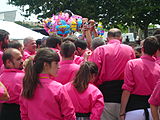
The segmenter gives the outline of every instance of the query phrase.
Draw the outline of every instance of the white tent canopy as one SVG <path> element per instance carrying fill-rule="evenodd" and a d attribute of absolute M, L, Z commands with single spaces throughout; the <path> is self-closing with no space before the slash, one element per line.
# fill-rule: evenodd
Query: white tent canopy
<path fill-rule="evenodd" d="M 40 33 L 36 32 L 32 30 L 17 24 L 13 22 L 5 21 L 0 21 L 0 29 L 6 30 L 6 31 L 10 33 L 9 39 L 10 38 L 12 40 L 22 40 L 27 37 L 29 36 L 34 38 L 35 40 L 37 39 L 41 39 L 45 36 Z"/>

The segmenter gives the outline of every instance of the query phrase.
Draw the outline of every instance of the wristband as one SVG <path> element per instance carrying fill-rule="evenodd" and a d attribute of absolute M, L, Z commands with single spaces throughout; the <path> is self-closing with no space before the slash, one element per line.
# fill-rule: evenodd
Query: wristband
<path fill-rule="evenodd" d="M 123 113 L 118 116 L 125 116 L 125 113 Z"/>

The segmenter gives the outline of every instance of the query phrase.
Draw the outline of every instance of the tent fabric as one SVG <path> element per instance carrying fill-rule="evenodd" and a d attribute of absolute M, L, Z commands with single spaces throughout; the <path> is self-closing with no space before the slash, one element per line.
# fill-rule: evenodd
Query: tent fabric
<path fill-rule="evenodd" d="M 29 37 L 29 36 L 34 38 L 35 40 L 40 39 L 42 39 L 44 36 L 45 38 L 45 36 L 37 32 L 33 31 L 30 29 L 17 24 L 13 22 L 5 21 L 0 21 L 0 29 L 6 30 L 6 31 L 10 33 L 9 39 L 10 38 L 12 40 L 22 40 L 27 37 Z"/>

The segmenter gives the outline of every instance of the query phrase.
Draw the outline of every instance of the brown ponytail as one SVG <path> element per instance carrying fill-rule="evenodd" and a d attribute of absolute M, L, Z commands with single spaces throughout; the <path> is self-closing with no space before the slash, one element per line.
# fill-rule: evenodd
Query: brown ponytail
<path fill-rule="evenodd" d="M 92 75 L 95 75 L 93 74 L 97 75 L 98 73 L 98 68 L 96 64 L 92 62 L 84 62 L 81 66 L 78 72 L 77 73 L 75 78 L 73 82 L 74 87 L 80 92 L 82 92 L 86 89 L 87 89 L 89 83 L 92 78 Z"/>

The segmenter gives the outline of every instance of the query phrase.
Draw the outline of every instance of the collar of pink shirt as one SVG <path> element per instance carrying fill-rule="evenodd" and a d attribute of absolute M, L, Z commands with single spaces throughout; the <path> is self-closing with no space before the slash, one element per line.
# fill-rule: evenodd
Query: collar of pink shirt
<path fill-rule="evenodd" d="M 3 72 L 19 72 L 24 73 L 24 71 L 23 70 L 15 69 L 4 69 Z"/>
<path fill-rule="evenodd" d="M 64 60 L 60 62 L 60 65 L 67 64 L 71 64 L 75 62 L 72 60 Z"/>
<path fill-rule="evenodd" d="M 36 54 L 36 50 L 35 52 L 31 52 L 26 49 L 24 51 L 31 55 L 32 55 Z"/>
<path fill-rule="evenodd" d="M 152 56 L 148 55 L 144 54 L 146 55 L 143 55 L 139 58 L 144 59 L 146 59 L 152 61 L 156 61 L 156 58 Z"/>
<path fill-rule="evenodd" d="M 60 50 L 56 48 L 49 48 L 57 52 L 60 52 Z"/>
<path fill-rule="evenodd" d="M 115 43 L 119 44 L 123 43 L 121 41 L 116 39 L 111 39 L 113 40 L 109 40 L 108 43 L 109 44 Z"/>
<path fill-rule="evenodd" d="M 53 81 L 54 78 L 55 77 L 48 74 L 42 74 L 42 73 L 38 75 L 39 78 L 41 82 L 45 83 L 49 83 L 49 82 Z M 47 80 L 46 81 L 46 79 L 47 79 Z"/>
<path fill-rule="evenodd" d="M 155 59 L 159 61 L 160 60 L 160 56 L 159 56 Z"/>

